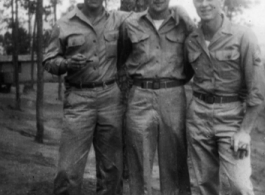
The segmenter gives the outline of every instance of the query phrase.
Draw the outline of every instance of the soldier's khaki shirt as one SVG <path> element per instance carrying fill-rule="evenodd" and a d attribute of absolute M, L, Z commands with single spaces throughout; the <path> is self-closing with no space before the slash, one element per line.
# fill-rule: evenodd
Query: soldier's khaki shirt
<path fill-rule="evenodd" d="M 214 36 L 210 43 L 209 47 L 207 47 L 201 28 L 199 28 L 192 33 L 190 35 L 186 41 L 185 47 L 186 47 L 188 59 L 192 66 L 195 72 L 193 80 L 193 90 L 197 92 L 208 94 L 212 94 L 224 96 L 233 96 L 245 93 L 246 97 L 246 102 L 251 106 L 257 105 L 262 103 L 264 98 L 264 90 L 265 86 L 264 75 L 264 67 L 261 60 L 261 52 L 255 35 L 248 28 L 233 24 L 223 15 L 223 22 L 222 26 Z"/>
<path fill-rule="evenodd" d="M 186 76 L 184 68 L 184 41 L 194 26 L 190 19 L 191 24 L 186 24 L 184 20 L 180 18 L 177 12 L 177 9 L 173 9 L 170 16 L 164 20 L 158 31 L 156 28 L 148 12 L 148 10 L 141 13 L 136 13 L 127 18 L 124 23 L 125 35 L 131 44 L 131 51 L 125 64 L 128 72 L 132 77 L 143 78 L 161 78 L 182 79 L 186 79 Z"/>
<path fill-rule="evenodd" d="M 67 71 L 66 81 L 70 83 L 79 83 L 98 82 L 107 81 L 115 78 L 117 71 L 116 62 L 117 64 L 117 49 L 118 31 L 121 24 L 129 14 L 129 13 L 118 11 L 112 11 L 110 12 L 104 11 L 103 16 L 92 24 L 80 10 L 83 5 L 79 5 L 74 10 L 59 20 L 53 30 L 49 44 L 44 57 L 44 68 L 52 74 L 62 74 L 65 72 L 61 72 L 59 67 L 63 59 L 67 59 L 76 54 L 80 53 L 87 57 L 88 60 L 92 60 L 94 62 L 87 63 L 87 67 L 75 72 Z"/>

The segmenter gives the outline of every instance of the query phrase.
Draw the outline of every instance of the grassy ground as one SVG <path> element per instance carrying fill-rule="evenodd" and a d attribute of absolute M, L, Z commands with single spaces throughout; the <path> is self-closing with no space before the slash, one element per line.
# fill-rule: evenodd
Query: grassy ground
<path fill-rule="evenodd" d="M 34 140 L 34 136 L 36 132 L 35 117 L 35 102 L 36 96 L 35 92 L 31 92 L 22 96 L 22 110 L 18 111 L 13 109 L 15 93 L 14 88 L 10 94 L 0 94 L 0 129 L 1 133 L 0 140 L 0 195 L 45 195 L 52 194 L 53 180 L 56 170 L 56 163 L 58 158 L 57 153 L 61 131 L 62 119 L 62 102 L 57 100 L 57 85 L 49 83 L 45 85 L 45 140 L 44 144 L 37 144 Z M 253 168 L 253 181 L 256 195 L 265 195 L 265 166 L 264 162 L 265 158 L 265 110 L 261 114 L 256 127 L 252 134 L 253 140 L 252 160 Z M 88 194 L 94 195 L 95 191 L 95 163 L 94 152 L 91 150 L 85 172 L 84 181 L 83 195 Z M 159 173 L 156 161 L 155 164 L 153 178 L 154 195 L 159 195 Z M 128 195 L 128 184 L 125 182 L 124 195 Z M 188 89 L 188 95 L 190 98 L 190 92 Z M 222 192 L 226 192 L 225 188 Z"/>

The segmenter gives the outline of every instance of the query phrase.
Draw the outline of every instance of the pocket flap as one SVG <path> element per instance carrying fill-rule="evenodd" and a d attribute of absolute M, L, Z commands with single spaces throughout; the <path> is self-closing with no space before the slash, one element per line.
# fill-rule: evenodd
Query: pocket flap
<path fill-rule="evenodd" d="M 172 42 L 176 42 L 183 43 L 184 42 L 184 38 L 180 36 L 174 35 L 176 34 L 168 33 L 166 36 L 167 39 Z"/>
<path fill-rule="evenodd" d="M 217 58 L 220 62 L 221 61 L 236 60 L 237 59 L 240 57 L 240 53 L 238 51 L 234 50 L 228 51 L 230 50 L 223 50 L 221 51 L 216 51 L 216 60 Z"/>
<path fill-rule="evenodd" d="M 136 43 L 147 39 L 151 36 L 150 35 L 142 33 L 142 34 L 133 35 L 129 38 L 131 38 L 132 43 Z"/>
<path fill-rule="evenodd" d="M 107 32 L 104 34 L 105 40 L 111 42 L 112 41 L 116 41 L 118 38 L 118 31 L 113 31 L 111 32 Z"/>
<path fill-rule="evenodd" d="M 68 45 L 69 47 L 80 46 L 84 44 L 85 43 L 85 39 L 83 35 L 73 35 L 69 37 L 68 40 Z"/>

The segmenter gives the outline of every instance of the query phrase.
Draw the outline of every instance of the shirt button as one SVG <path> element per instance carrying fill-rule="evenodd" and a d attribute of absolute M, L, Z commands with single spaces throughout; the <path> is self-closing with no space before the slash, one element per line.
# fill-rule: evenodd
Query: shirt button
<path fill-rule="evenodd" d="M 94 55 L 95 56 L 97 56 L 96 52 Z"/>
<path fill-rule="evenodd" d="M 158 49 L 159 49 L 159 46 L 155 47 Z"/>
<path fill-rule="evenodd" d="M 96 43 L 96 40 L 93 40 L 94 43 Z"/>

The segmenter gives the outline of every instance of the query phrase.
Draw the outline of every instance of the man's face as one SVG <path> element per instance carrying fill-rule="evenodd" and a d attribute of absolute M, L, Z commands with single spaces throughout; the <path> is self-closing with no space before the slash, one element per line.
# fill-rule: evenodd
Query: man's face
<path fill-rule="evenodd" d="M 149 0 L 150 2 L 149 9 L 150 9 L 156 12 L 162 12 L 168 9 L 170 0 Z"/>
<path fill-rule="evenodd" d="M 98 9 L 102 7 L 103 5 L 103 1 L 105 0 L 84 0 L 84 2 L 85 6 L 86 6 L 90 9 Z"/>
<path fill-rule="evenodd" d="M 194 5 L 201 20 L 206 21 L 212 20 L 219 16 L 222 10 L 222 5 L 223 7 L 224 0 L 193 0 Z"/>

